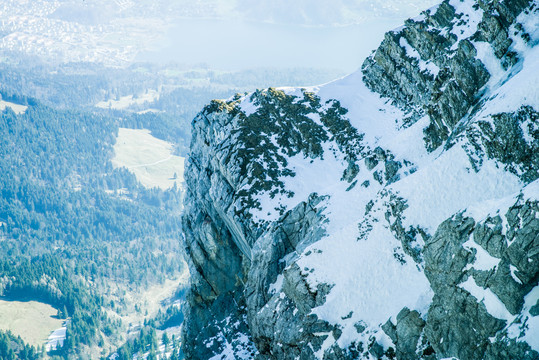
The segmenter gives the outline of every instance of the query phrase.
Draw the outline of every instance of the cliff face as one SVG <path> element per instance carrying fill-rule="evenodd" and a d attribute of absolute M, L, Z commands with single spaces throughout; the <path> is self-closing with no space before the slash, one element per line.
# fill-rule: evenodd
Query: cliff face
<path fill-rule="evenodd" d="M 388 34 L 378 49 L 365 61 L 361 71 L 321 87 L 306 89 L 268 89 L 209 104 L 193 121 L 191 152 L 186 170 L 187 192 L 184 218 L 185 244 L 192 275 L 188 317 L 183 331 L 187 359 L 251 359 L 436 359 L 455 357 L 462 359 L 539 359 L 539 341 L 539 71 L 539 5 L 537 1 L 467 1 L 448 0 Z"/>

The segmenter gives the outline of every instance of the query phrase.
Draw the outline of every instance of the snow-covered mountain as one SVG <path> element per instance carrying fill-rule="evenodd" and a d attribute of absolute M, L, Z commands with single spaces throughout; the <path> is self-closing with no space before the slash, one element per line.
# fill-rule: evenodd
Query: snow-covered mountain
<path fill-rule="evenodd" d="M 209 104 L 194 120 L 191 152 L 186 171 L 187 190 L 184 219 L 185 245 L 191 268 L 190 310 L 184 330 L 185 351 L 188 359 L 443 359 L 539 359 L 539 35 L 539 2 L 535 0 L 491 1 L 447 0 L 385 35 L 384 41 L 357 73 L 320 87 L 268 89 Z"/>

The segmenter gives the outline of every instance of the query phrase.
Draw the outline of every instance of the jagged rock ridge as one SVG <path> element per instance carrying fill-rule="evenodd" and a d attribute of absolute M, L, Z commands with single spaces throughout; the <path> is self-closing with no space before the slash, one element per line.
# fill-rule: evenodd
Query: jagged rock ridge
<path fill-rule="evenodd" d="M 539 359 L 539 92 L 537 88 L 539 61 L 539 6 L 537 1 L 445 1 L 387 35 L 379 48 L 365 61 L 361 71 L 325 86 L 306 89 L 268 89 L 209 104 L 194 120 L 191 152 L 186 171 L 187 191 L 184 216 L 185 246 L 192 273 L 188 320 L 183 330 L 186 358 L 333 359 L 438 359 L 452 357 L 460 359 Z"/>

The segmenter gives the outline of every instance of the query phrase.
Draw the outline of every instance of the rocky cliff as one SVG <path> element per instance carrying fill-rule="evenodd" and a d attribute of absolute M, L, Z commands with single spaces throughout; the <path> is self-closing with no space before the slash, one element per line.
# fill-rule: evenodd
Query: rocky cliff
<path fill-rule="evenodd" d="M 185 246 L 192 274 L 188 316 L 184 329 L 184 346 L 187 359 L 461 359 L 539 359 L 539 32 L 539 2 L 527 0 L 447 0 L 387 34 L 379 48 L 364 62 L 361 71 L 324 86 L 302 89 L 290 88 L 261 90 L 225 101 L 212 101 L 193 121 L 191 152 L 186 170 L 187 191 L 184 216 Z"/>

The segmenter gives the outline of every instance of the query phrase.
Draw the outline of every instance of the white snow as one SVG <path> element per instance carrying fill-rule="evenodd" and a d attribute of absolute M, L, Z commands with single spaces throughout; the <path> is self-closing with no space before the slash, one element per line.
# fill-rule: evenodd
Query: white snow
<path fill-rule="evenodd" d="M 510 272 L 511 276 L 518 284 L 522 284 L 522 283 L 518 277 L 517 278 L 516 273 L 518 270 L 514 265 L 510 265 Z"/>
<path fill-rule="evenodd" d="M 220 353 L 213 356 L 208 360 L 248 360 L 253 358 L 249 350 L 250 346 L 251 347 L 249 338 L 243 333 L 238 332 L 234 334 L 233 342 L 236 346 L 227 340 L 224 336 L 220 336 L 220 343 L 225 347 Z"/>
<path fill-rule="evenodd" d="M 326 333 L 314 333 L 313 335 L 320 337 L 322 336 L 326 336 L 326 337 L 320 349 L 316 352 L 315 351 L 315 355 L 318 359 L 322 359 L 324 354 L 325 349 L 328 349 L 335 341 L 335 339 L 331 331 Z"/>
<path fill-rule="evenodd" d="M 245 96 L 241 99 L 240 104 L 241 110 L 246 114 L 244 115 L 249 116 L 256 112 L 256 111 L 258 107 L 251 102 L 250 100 L 250 96 Z"/>
<path fill-rule="evenodd" d="M 389 193 L 402 197 L 408 206 L 404 211 L 402 221 L 405 228 L 419 226 L 432 236 L 441 222 L 460 211 L 479 222 L 499 214 L 506 230 L 505 212 L 516 202 L 521 191 L 528 197 L 539 197 L 539 180 L 524 187 L 518 177 L 506 171 L 496 161 L 485 158 L 476 172 L 465 150 L 466 139 L 461 138 L 449 149 L 440 148 L 429 154 L 424 148 L 423 130 L 430 122 L 426 116 L 407 128 L 402 127 L 403 113 L 377 94 L 371 92 L 362 81 L 362 75 L 359 71 L 336 81 L 307 89 L 316 93 L 323 100 L 336 99 L 349 111 L 346 116 L 364 137 L 364 143 L 370 150 L 378 146 L 391 151 L 397 161 L 408 160 L 415 172 L 403 168 L 400 181 L 384 187 L 373 180 L 373 172 L 367 170 L 361 161 L 356 187 L 347 191 L 349 184 L 340 180 L 347 165 L 339 152 L 335 155 L 330 144 L 324 144 L 324 159 L 311 159 L 298 155 L 289 159 L 289 168 L 296 172 L 296 176 L 282 179 L 286 189 L 294 192 L 293 198 L 279 197 L 272 199 L 265 193 L 259 197 L 262 211 L 252 211 L 255 218 L 273 221 L 280 217 L 275 208 L 281 205 L 290 210 L 314 192 L 330 197 L 319 205 L 328 220 L 326 227 L 327 236 L 303 249 L 299 246 L 297 264 L 304 272 L 310 288 L 314 291 L 318 284 L 325 283 L 333 286 L 326 298 L 326 302 L 312 311 L 321 319 L 340 326 L 343 335 L 336 341 L 329 333 L 318 353 L 320 355 L 335 342 L 343 348 L 355 340 L 366 341 L 373 335 L 383 346 L 391 346 L 391 341 L 379 327 L 390 318 L 394 319 L 404 306 L 418 311 L 424 316 L 431 302 L 433 293 L 421 267 L 402 251 L 401 244 L 390 231 L 385 215 Z M 528 91 L 538 83 L 539 52 L 520 44 L 519 51 L 524 59 L 520 65 L 508 71 L 503 70 L 490 45 L 475 41 L 479 58 L 492 76 L 484 91 L 489 104 L 469 121 L 484 120 L 497 112 L 517 110 L 521 103 L 539 107 L 539 91 Z M 470 276 L 461 286 L 483 303 L 489 313 L 510 323 L 515 319 L 492 291 L 479 287 Z M 475 34 L 483 13 L 471 7 L 471 2 L 450 0 L 463 21 L 457 20 L 452 30 L 460 40 Z M 500 261 L 471 239 L 463 245 L 467 250 L 476 252 L 475 261 L 467 267 L 486 271 L 497 268 Z M 422 60 L 419 53 L 402 37 L 400 43 L 408 56 L 417 60 L 421 69 L 436 74 L 438 70 Z M 281 291 L 283 279 L 282 275 L 268 288 L 271 295 Z M 249 114 L 257 110 L 245 97 L 241 103 L 242 109 Z M 360 335 L 353 325 L 362 320 L 368 328 Z M 282 88 L 289 95 L 301 95 L 300 88 Z M 364 215 L 366 204 L 375 199 L 374 207 L 368 215 Z M 533 325 L 525 336 L 532 336 L 539 326 Z M 365 233 L 359 228 L 364 222 L 370 230 Z M 370 187 L 359 186 L 364 180 L 370 180 Z M 516 282 L 515 268 L 511 267 L 511 273 Z M 379 164 L 373 171 L 382 169 L 384 164 Z M 403 265 L 396 257 L 404 259 Z"/>
<path fill-rule="evenodd" d="M 457 42 L 453 45 L 452 49 L 457 49 L 458 42 L 471 36 L 477 31 L 477 28 L 482 19 L 483 14 L 483 10 L 479 8 L 477 10 L 473 8 L 473 2 L 461 0 L 450 0 L 449 4 L 455 8 L 455 13 L 461 15 L 461 18 L 454 20 L 453 28 L 451 29 L 451 33 L 457 36 Z"/>
<path fill-rule="evenodd" d="M 374 147 L 380 139 L 387 138 L 392 138 L 397 135 L 399 129 L 402 124 L 402 120 L 405 114 L 400 110 L 388 103 L 388 99 L 382 98 L 377 94 L 370 91 L 362 81 L 362 73 L 358 71 L 343 78 L 319 87 L 312 88 L 321 98 L 323 102 L 330 99 L 338 99 L 342 106 L 348 110 L 347 117 L 352 125 L 358 129 L 360 133 L 365 133 L 365 142 Z"/>
<path fill-rule="evenodd" d="M 5 101 L 0 98 L 0 111 L 2 111 L 7 107 L 11 108 L 15 114 L 21 114 L 25 112 L 27 110 L 28 106 L 26 106 L 18 104 L 11 102 Z"/>
<path fill-rule="evenodd" d="M 476 58 L 482 62 L 491 76 L 488 82 L 487 87 L 491 88 L 497 85 L 499 85 L 502 80 L 507 77 L 508 73 L 503 69 L 500 60 L 496 56 L 493 48 L 491 44 L 487 42 L 472 42 L 477 51 Z"/>
<path fill-rule="evenodd" d="M 512 26 L 510 32 L 513 43 L 510 49 L 518 54 L 519 62 L 507 72 L 503 71 L 499 62 L 493 53 L 490 45 L 474 41 L 474 45 L 478 51 L 477 58 L 483 62 L 493 77 L 486 86 L 491 89 L 486 95 L 489 99 L 488 106 L 477 115 L 478 118 L 486 118 L 488 115 L 515 111 L 522 106 L 529 106 L 539 109 L 539 91 L 529 91 L 536 88 L 539 81 L 539 46 L 530 46 L 539 41 L 539 8 L 537 5 L 534 13 L 518 15 L 517 21 L 523 25 L 527 33 L 531 35 L 532 39 L 527 45 L 522 39 L 520 35 L 514 35 L 516 27 Z"/>
<path fill-rule="evenodd" d="M 499 319 L 506 320 L 509 324 L 513 321 L 515 317 L 509 312 L 501 300 L 489 289 L 485 289 L 477 285 L 474 278 L 471 275 L 467 280 L 458 286 L 462 288 L 467 291 L 473 296 L 480 302 L 484 304 L 488 313 L 494 317 Z"/>
<path fill-rule="evenodd" d="M 523 185 L 517 177 L 498 168 L 494 161 L 486 160 L 478 173 L 474 171 L 464 150 L 459 146 L 455 146 L 442 154 L 433 162 L 389 187 L 396 193 L 406 199 L 409 206 L 404 213 L 405 219 L 403 223 L 407 226 L 420 225 L 432 235 L 439 224 L 452 215 L 467 208 L 471 205 L 488 200 L 501 198 L 518 192 Z"/>
<path fill-rule="evenodd" d="M 284 277 L 282 274 L 279 274 L 276 280 L 273 284 L 270 285 L 268 292 L 271 293 L 275 293 L 280 292 L 283 285 Z"/>
<path fill-rule="evenodd" d="M 278 219 L 280 213 L 274 209 L 279 205 L 285 206 L 289 209 L 293 207 L 300 202 L 308 198 L 309 194 L 316 192 L 321 195 L 332 193 L 332 188 L 337 187 L 343 188 L 344 184 L 340 180 L 345 167 L 329 150 L 327 143 L 324 147 L 326 156 L 324 160 L 319 158 L 315 159 L 306 158 L 301 154 L 288 158 L 288 168 L 293 170 L 298 174 L 294 177 L 287 177 L 282 179 L 286 189 L 295 193 L 291 199 L 284 195 L 271 199 L 267 194 L 259 198 L 262 205 L 262 211 L 254 209 L 251 212 L 256 219 L 262 219 L 274 221 Z"/>
<path fill-rule="evenodd" d="M 419 66 L 422 71 L 428 72 L 434 76 L 437 76 L 440 70 L 440 69 L 437 65 L 430 61 L 427 62 L 421 58 L 417 50 L 413 48 L 403 36 L 399 39 L 400 46 L 404 48 L 407 56 L 416 60 L 417 60 Z"/>
<path fill-rule="evenodd" d="M 471 251 L 472 249 L 476 250 L 475 258 L 472 264 L 469 264 L 466 269 L 466 270 L 472 267 L 477 270 L 488 271 L 494 269 L 498 266 L 501 259 L 496 258 L 492 256 L 482 247 L 476 243 L 472 239 L 472 235 L 470 235 L 470 240 L 469 240 L 463 244 L 464 248 Z"/>
<path fill-rule="evenodd" d="M 485 201 L 472 204 L 466 210 L 465 215 L 473 218 L 476 222 L 481 222 L 487 219 L 487 217 L 493 217 L 500 214 L 503 224 L 502 229 L 502 233 L 504 233 L 508 226 L 507 221 L 504 215 L 511 206 L 515 204 L 516 198 L 520 192 L 520 188 L 519 191 L 508 196 L 501 198 L 485 200 Z"/>
<path fill-rule="evenodd" d="M 520 125 L 523 135 L 523 137 L 527 144 L 531 146 L 534 141 L 534 138 L 532 137 L 531 132 L 532 131 L 534 132 L 539 130 L 539 126 L 537 123 L 530 121 L 532 120 L 527 120 L 520 124 Z"/>
<path fill-rule="evenodd" d="M 221 353 L 213 356 L 208 360 L 236 360 L 232 345 L 227 341 L 225 341 L 225 347 Z"/>
<path fill-rule="evenodd" d="M 539 73 L 537 70 L 539 67 L 539 45 L 529 50 L 528 50 L 522 63 L 522 69 L 498 89 L 492 96 L 494 99 L 489 102 L 488 113 L 493 114 L 504 112 L 516 111 L 521 106 L 527 105 L 535 108 L 539 108 L 539 91 L 528 91 L 535 88 L 539 80 Z"/>
<path fill-rule="evenodd" d="M 538 8 L 539 2 L 536 0 L 534 0 L 534 9 L 527 14 L 524 12 L 517 17 L 516 22 L 520 23 L 523 27 L 525 32 L 530 35 L 530 43 L 535 46 L 539 40 L 539 16 L 537 16 L 539 13 L 539 6 Z"/>
<path fill-rule="evenodd" d="M 58 349 L 63 346 L 63 343 L 66 338 L 66 330 L 67 330 L 66 326 L 64 326 L 60 328 L 55 330 L 49 335 L 47 343 L 45 347 L 47 352 L 49 352 Z"/>
<path fill-rule="evenodd" d="M 360 133 L 365 133 L 364 142 L 374 148 L 381 139 L 399 135 L 398 128 L 398 119 L 403 119 L 403 113 L 369 90 L 362 81 L 360 71 L 338 80 L 318 87 L 306 88 L 306 91 L 315 91 L 323 103 L 330 99 L 339 99 L 341 105 L 349 110 L 346 116 L 352 125 L 358 129 Z M 293 169 L 297 175 L 290 178 L 282 178 L 286 189 L 294 192 L 294 197 L 278 196 L 273 200 L 266 194 L 258 197 L 262 210 L 251 210 L 253 218 L 274 221 L 280 216 L 275 208 L 282 205 L 289 209 L 307 198 L 313 191 L 321 195 L 331 195 L 335 193 L 342 193 L 350 184 L 340 181 L 347 164 L 340 152 L 335 156 L 331 150 L 331 145 L 327 143 L 324 146 L 324 159 L 314 159 L 306 158 L 300 154 L 287 159 L 289 163 L 288 168 Z M 278 88 L 290 95 L 301 96 L 301 89 L 294 88 Z M 242 102 L 242 110 L 255 111 L 253 107 L 247 103 Z M 354 217 L 349 222 L 358 220 L 352 211 L 348 216 Z M 422 136 L 414 140 L 421 141 Z M 371 176 L 365 172 L 362 176 Z M 361 196 L 364 201 L 365 196 Z"/>
<path fill-rule="evenodd" d="M 337 343 L 344 347 L 359 336 L 353 324 L 361 320 L 367 324 L 371 335 L 376 337 L 380 343 L 390 346 L 392 342 L 379 328 L 391 316 L 396 316 L 404 306 L 425 313 L 431 301 L 432 293 L 427 279 L 411 258 L 403 254 L 406 264 L 401 264 L 394 256 L 401 244 L 381 222 L 370 232 L 366 240 L 358 240 L 359 232 L 358 223 L 369 200 L 375 197 L 381 186 L 371 179 L 373 174 L 362 168 L 357 179 L 359 183 L 370 178 L 372 184 L 367 188 L 358 186 L 347 192 L 349 184 L 340 180 L 347 165 L 339 152 L 334 156 L 330 144 L 324 144 L 324 160 L 306 158 L 300 155 L 289 158 L 289 168 L 297 172 L 295 177 L 282 179 L 286 189 L 294 192 L 294 197 L 270 199 L 268 195 L 259 196 L 263 210 L 252 212 L 255 218 L 276 220 L 278 216 L 274 208 L 281 204 L 291 208 L 314 192 L 331 197 L 319 207 L 326 207 L 324 214 L 329 220 L 326 229 L 329 235 L 318 242 L 304 249 L 297 263 L 300 268 L 314 269 L 306 274 L 309 286 L 314 289 L 320 282 L 334 285 L 324 304 L 312 312 L 328 322 L 341 325 L 343 332 Z M 422 164 L 428 156 L 423 146 L 422 133 L 425 121 L 399 132 L 399 121 L 402 117 L 402 113 L 365 87 L 358 72 L 338 81 L 306 90 L 317 92 L 323 102 L 331 98 L 338 98 L 342 105 L 349 110 L 347 116 L 352 124 L 365 134 L 365 143 L 372 148 L 382 144 L 394 149 L 397 155 L 408 155 Z M 270 286 L 270 292 L 278 291 L 281 286 L 281 278 Z M 329 336 L 324 342 L 321 353 L 335 341 Z M 283 89 L 289 94 L 297 95 L 297 89 Z M 250 105 L 242 103 L 242 109 L 248 110 Z M 343 320 L 351 311 L 353 316 Z"/>
<path fill-rule="evenodd" d="M 539 351 L 539 316 L 531 316 L 529 313 L 530 308 L 537 304 L 539 300 L 539 286 L 537 286 L 529 292 L 525 297 L 524 312 L 528 317 L 527 324 L 528 329 L 526 331 L 524 336 L 520 340 L 527 342 L 533 350 Z"/>
<path fill-rule="evenodd" d="M 320 206 L 326 207 L 324 214 L 329 220 L 327 227 L 328 236 L 305 249 L 297 262 L 300 268 L 314 269 L 306 274 L 310 286 L 313 290 L 320 282 L 334 285 L 323 305 L 313 310 L 314 314 L 331 323 L 339 324 L 344 332 L 337 342 L 343 348 L 359 336 L 353 324 L 362 320 L 378 341 L 389 346 L 392 342 L 380 329 L 381 324 L 397 314 L 405 306 L 424 314 L 431 302 L 432 291 L 423 273 L 410 257 L 403 253 L 400 242 L 396 240 L 387 227 L 383 204 L 378 203 L 372 210 L 371 231 L 360 241 L 358 223 L 362 220 L 365 207 L 370 199 L 380 198 L 382 187 L 372 179 L 372 173 L 362 167 L 357 178 L 358 184 L 369 179 L 371 184 L 368 188 L 357 186 L 350 191 L 345 191 L 349 184 L 339 181 L 346 166 L 343 158 L 333 155 L 326 143 L 324 159 L 306 159 L 299 155 L 291 158 L 289 167 L 296 172 L 296 177 L 283 179 L 286 189 L 296 193 L 292 199 L 261 196 L 262 210 L 252 213 L 259 218 L 275 220 L 279 217 L 273 208 L 284 204 L 289 210 L 313 192 L 331 197 Z M 486 216 L 493 205 L 510 207 L 523 185 L 517 177 L 498 167 L 495 161 L 486 159 L 477 173 L 460 143 L 445 151 L 441 149 L 430 154 L 425 151 L 423 140 L 423 130 L 429 123 L 427 116 L 404 130 L 401 126 L 403 113 L 366 88 L 358 72 L 331 83 L 307 89 L 317 93 L 323 101 L 335 98 L 349 111 L 347 115 L 352 125 L 365 134 L 364 143 L 371 148 L 380 146 L 391 151 L 397 159 L 409 159 L 418 170 L 387 187 L 389 191 L 403 198 L 409 207 L 404 211 L 403 226 L 419 226 L 432 235 L 440 223 L 457 212 L 466 210 Z M 477 253 L 473 268 L 484 270 L 492 269 L 500 262 L 471 240 L 465 245 L 469 249 L 475 248 Z M 490 291 L 470 287 L 493 314 L 507 318 L 503 305 Z M 270 288 L 270 292 L 278 292 L 281 285 L 278 279 Z M 299 95 L 299 89 L 283 89 L 289 94 Z M 402 264 L 396 260 L 395 253 L 399 253 L 407 263 Z M 250 110 L 248 103 L 242 103 L 242 109 Z M 407 48 L 407 54 L 420 56 Z M 350 319 L 343 319 L 351 312 Z"/>
<path fill-rule="evenodd" d="M 527 185 L 522 191 L 526 199 L 537 200 L 539 200 L 539 179 L 538 179 L 533 182 Z"/>
<path fill-rule="evenodd" d="M 357 224 L 353 223 L 339 231 L 334 233 L 306 249 L 315 250 L 308 256 L 302 256 L 297 262 L 300 267 L 315 268 L 314 272 L 307 274 L 310 286 L 320 283 L 335 284 L 323 305 L 313 310 L 314 314 L 331 323 L 341 323 L 343 333 L 337 344 L 344 346 L 357 338 L 358 334 L 353 325 L 361 319 L 371 328 L 378 329 L 391 316 L 396 316 L 404 306 L 424 312 L 430 303 L 432 294 L 427 280 L 424 275 L 415 265 L 411 258 L 406 257 L 407 263 L 402 266 L 395 258 L 392 249 L 400 244 L 384 226 L 376 226 L 369 235 L 367 240 L 357 240 L 358 231 Z M 342 207 L 344 212 L 354 207 L 354 203 L 350 202 L 348 207 Z M 343 320 L 351 311 L 352 315 L 349 319 Z"/>

